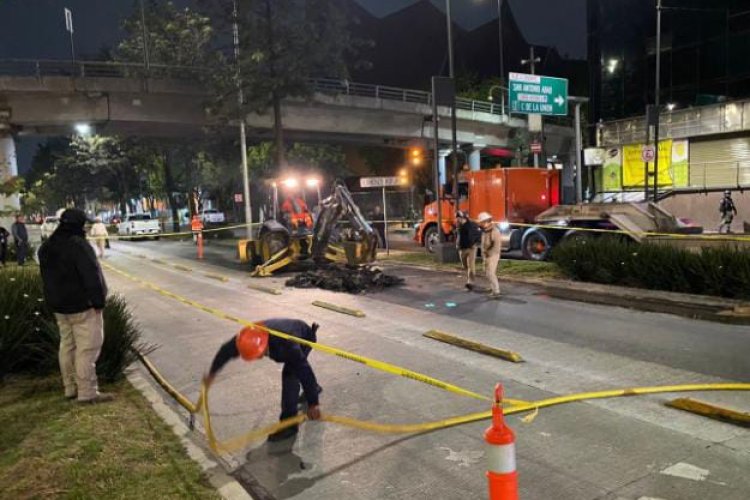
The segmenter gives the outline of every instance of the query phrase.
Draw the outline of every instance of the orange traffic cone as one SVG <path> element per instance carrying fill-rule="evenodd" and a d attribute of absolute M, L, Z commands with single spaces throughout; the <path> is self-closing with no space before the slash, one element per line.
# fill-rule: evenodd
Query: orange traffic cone
<path fill-rule="evenodd" d="M 202 232 L 203 231 L 199 231 L 197 235 L 197 258 L 199 259 L 203 259 L 204 257 L 204 244 Z"/>
<path fill-rule="evenodd" d="M 484 435 L 487 446 L 488 469 L 487 474 L 490 500 L 518 500 L 518 481 L 516 469 L 515 444 L 515 437 L 513 431 L 505 425 L 502 406 L 503 388 L 499 382 L 495 388 L 495 403 L 492 409 L 492 425 L 486 430 Z"/>

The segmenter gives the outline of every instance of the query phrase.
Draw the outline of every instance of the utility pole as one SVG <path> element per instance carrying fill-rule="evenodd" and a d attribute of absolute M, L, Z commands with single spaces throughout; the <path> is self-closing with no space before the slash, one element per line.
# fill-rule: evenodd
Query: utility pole
<path fill-rule="evenodd" d="M 660 114 L 660 93 L 661 87 L 660 83 L 661 73 L 661 38 L 662 16 L 662 0 L 657 0 L 657 21 L 656 44 L 655 98 L 655 116 L 654 139 L 655 150 L 654 169 L 653 202 L 658 202 L 658 197 L 659 158 Z M 644 179 L 645 183 L 648 184 L 648 179 Z"/>
<path fill-rule="evenodd" d="M 64 14 L 66 26 L 66 31 L 68 31 L 70 36 L 71 56 L 71 77 L 75 79 L 75 66 L 76 60 L 74 42 L 74 38 L 73 34 L 74 32 L 72 15 L 72 11 L 66 7 L 64 9 Z"/>
<path fill-rule="evenodd" d="M 145 73 L 148 78 L 150 70 L 150 59 L 148 43 L 148 37 L 146 23 L 145 10 L 143 0 L 139 0 L 141 16 L 142 28 L 143 48 L 143 52 Z"/>
<path fill-rule="evenodd" d="M 505 92 L 503 87 L 507 87 L 505 84 L 504 51 L 503 22 L 503 8 L 504 0 L 497 0 L 498 14 L 498 33 L 499 55 L 499 68 L 501 92 L 501 115 L 504 120 L 505 114 Z"/>
<path fill-rule="evenodd" d="M 457 125 L 455 96 L 451 105 L 451 119 L 452 141 L 452 162 L 453 194 L 454 200 L 458 200 L 458 166 L 457 143 Z M 448 44 L 449 73 L 449 77 L 455 81 L 454 62 L 453 46 L 452 27 L 451 0 L 446 0 L 446 16 Z M 458 203 L 454 209 L 458 210 Z M 446 179 L 449 177 L 446 174 Z M 439 192 L 438 197 L 440 198 Z"/>
<path fill-rule="evenodd" d="M 241 157 L 243 181 L 244 207 L 246 223 L 246 235 L 248 239 L 252 239 L 252 217 L 248 166 L 247 161 L 247 149 L 245 123 L 245 118 L 243 110 L 244 99 L 244 95 L 241 76 L 240 53 L 238 19 L 238 0 L 233 0 L 233 27 L 234 53 L 236 61 L 236 82 L 238 94 L 238 103 Z"/>
<path fill-rule="evenodd" d="M 535 57 L 535 50 L 533 44 L 530 48 L 530 59 L 524 59 L 521 61 L 522 67 L 527 65 L 530 67 L 530 71 L 532 75 L 536 75 L 536 63 L 540 62 L 541 58 Z M 539 133 L 534 134 L 534 139 L 535 141 L 539 140 L 539 136 L 542 135 L 543 137 L 543 117 L 539 115 L 540 126 L 537 128 L 541 129 Z M 533 155 L 534 167 L 537 168 L 539 167 L 539 153 L 534 152 Z M 529 119 L 532 118 L 530 114 Z"/>

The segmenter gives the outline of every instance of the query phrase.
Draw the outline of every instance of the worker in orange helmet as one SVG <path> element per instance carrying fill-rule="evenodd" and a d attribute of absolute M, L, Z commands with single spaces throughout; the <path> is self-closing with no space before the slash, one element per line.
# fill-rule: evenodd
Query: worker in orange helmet
<path fill-rule="evenodd" d="M 297 416 L 299 403 L 302 396 L 299 392 L 301 385 L 307 405 L 307 416 L 312 420 L 320 419 L 319 394 L 322 390 L 307 359 L 312 348 L 275 336 L 269 335 L 268 330 L 274 330 L 315 343 L 317 339 L 316 333 L 319 327 L 317 323 L 310 325 L 301 320 L 281 318 L 265 320 L 244 328 L 238 334 L 221 346 L 214 358 L 208 374 L 203 377 L 207 386 L 211 384 L 222 367 L 231 360 L 240 357 L 247 361 L 255 361 L 266 356 L 279 363 L 283 363 L 282 375 L 281 420 Z M 292 437 L 298 433 L 297 425 L 282 430 L 269 436 L 269 441 L 279 441 Z"/>

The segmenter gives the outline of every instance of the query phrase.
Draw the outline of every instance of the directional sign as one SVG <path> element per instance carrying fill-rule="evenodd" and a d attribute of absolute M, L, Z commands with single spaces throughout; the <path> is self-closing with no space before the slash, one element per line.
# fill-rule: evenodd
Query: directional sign
<path fill-rule="evenodd" d="M 568 115 L 568 79 L 516 73 L 509 73 L 509 100 L 512 113 L 550 115 Z"/>
<path fill-rule="evenodd" d="M 542 144 L 538 142 L 532 142 L 530 145 L 531 152 L 535 154 L 540 154 L 542 151 Z"/>
<path fill-rule="evenodd" d="M 243 194 L 241 193 L 235 193 L 234 196 L 234 201 L 237 203 L 242 203 L 243 201 Z"/>
<path fill-rule="evenodd" d="M 364 177 L 360 178 L 360 187 L 365 188 L 380 188 L 393 186 L 397 186 L 401 185 L 401 181 L 399 177 L 393 176 L 395 177 Z"/>
<path fill-rule="evenodd" d="M 642 160 L 646 163 L 653 162 L 656 156 L 656 152 L 655 147 L 651 145 L 646 145 L 648 146 L 643 146 L 642 151 Z"/>

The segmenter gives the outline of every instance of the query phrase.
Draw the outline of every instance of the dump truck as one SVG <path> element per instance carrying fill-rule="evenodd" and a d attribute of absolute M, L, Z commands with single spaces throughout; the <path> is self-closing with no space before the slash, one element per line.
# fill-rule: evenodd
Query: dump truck
<path fill-rule="evenodd" d="M 459 196 L 458 209 L 466 212 L 474 219 L 482 212 L 489 212 L 499 224 L 503 235 L 504 251 L 521 249 L 524 243 L 524 237 L 530 225 L 535 223 L 537 215 L 560 203 L 560 171 L 526 167 L 512 167 L 463 172 L 459 176 Z M 456 206 L 455 199 L 450 195 L 443 195 L 442 200 L 442 224 L 438 227 L 437 200 L 425 206 L 423 219 L 416 228 L 415 241 L 432 253 L 440 237 L 438 231 L 442 230 L 445 241 L 453 241 L 455 237 L 455 220 Z"/>

